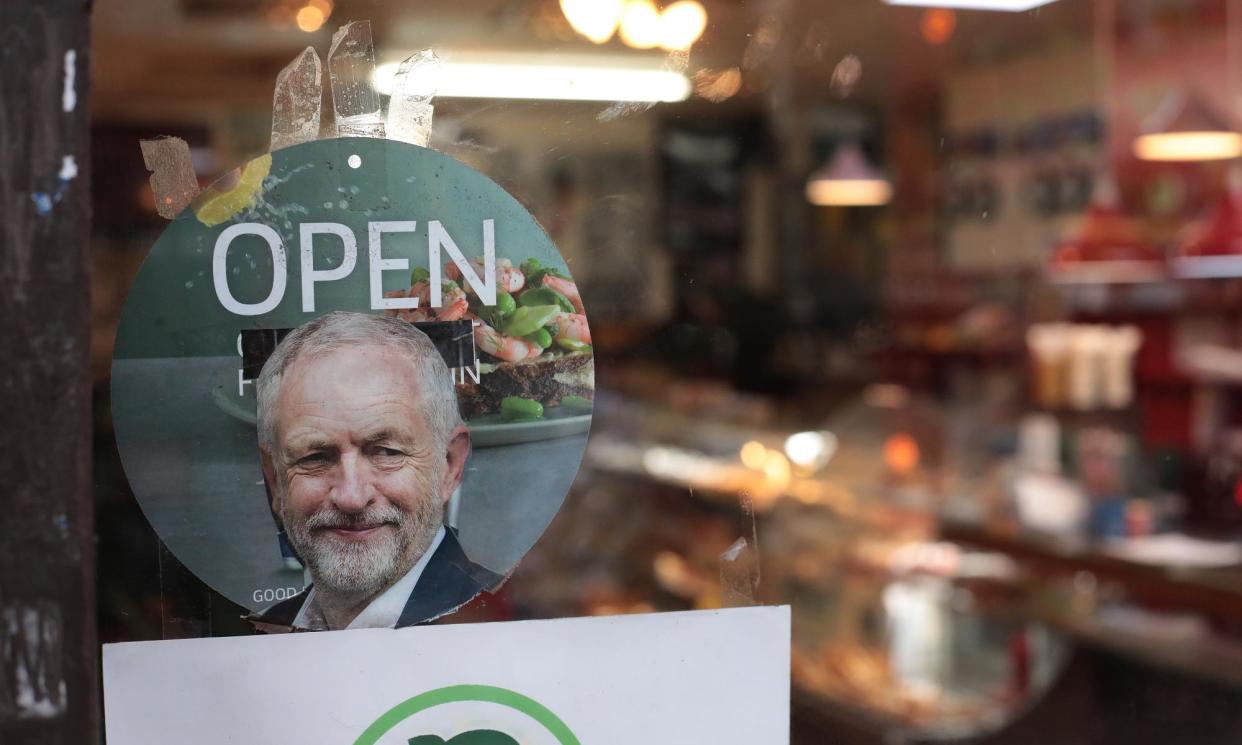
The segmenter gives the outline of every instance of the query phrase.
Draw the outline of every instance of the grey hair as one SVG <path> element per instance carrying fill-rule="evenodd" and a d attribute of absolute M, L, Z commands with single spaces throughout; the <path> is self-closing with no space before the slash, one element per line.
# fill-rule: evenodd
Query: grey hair
<path fill-rule="evenodd" d="M 277 435 L 273 412 L 285 374 L 293 364 L 305 355 L 310 359 L 336 350 L 361 346 L 381 347 L 403 353 L 415 365 L 424 399 L 423 405 L 428 424 L 440 444 L 446 443 L 454 429 L 462 423 L 453 381 L 446 363 L 428 336 L 408 322 L 392 317 L 334 310 L 296 329 L 281 341 L 265 363 L 256 384 L 259 445 L 271 455 L 276 456 Z"/>

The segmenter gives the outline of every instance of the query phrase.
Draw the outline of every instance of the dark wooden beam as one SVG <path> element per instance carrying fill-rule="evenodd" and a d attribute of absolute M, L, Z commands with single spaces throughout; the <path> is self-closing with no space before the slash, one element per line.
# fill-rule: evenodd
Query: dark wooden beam
<path fill-rule="evenodd" d="M 9 745 L 97 743 L 99 738 L 98 653 L 94 599 L 93 517 L 90 469 L 90 442 L 88 228 L 89 224 L 87 90 L 89 75 L 89 2 L 85 0 L 3 0 L 0 4 L 0 402 L 0 742 Z"/>

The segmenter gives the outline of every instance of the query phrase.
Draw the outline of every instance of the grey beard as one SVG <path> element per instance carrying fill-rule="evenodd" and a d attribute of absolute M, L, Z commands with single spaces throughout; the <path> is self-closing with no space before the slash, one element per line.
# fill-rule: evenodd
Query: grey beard
<path fill-rule="evenodd" d="M 305 562 L 316 586 L 335 595 L 356 598 L 369 598 L 379 594 L 407 573 L 426 551 L 443 522 L 443 506 L 436 498 L 420 500 L 414 512 L 404 512 L 391 505 L 376 505 L 360 513 L 344 513 L 329 505 L 300 523 L 284 517 L 291 543 Z M 325 533 L 315 533 L 317 528 L 387 524 L 396 527 L 381 539 L 364 542 L 337 542 Z"/>

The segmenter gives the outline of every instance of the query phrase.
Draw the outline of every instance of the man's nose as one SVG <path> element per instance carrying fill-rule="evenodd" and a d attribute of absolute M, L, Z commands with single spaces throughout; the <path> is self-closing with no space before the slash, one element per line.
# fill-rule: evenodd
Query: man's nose
<path fill-rule="evenodd" d="M 364 510 L 372 500 L 367 471 L 367 462 L 359 453 L 343 453 L 340 460 L 338 479 L 330 495 L 333 503 L 340 510 L 346 512 L 358 512 Z"/>

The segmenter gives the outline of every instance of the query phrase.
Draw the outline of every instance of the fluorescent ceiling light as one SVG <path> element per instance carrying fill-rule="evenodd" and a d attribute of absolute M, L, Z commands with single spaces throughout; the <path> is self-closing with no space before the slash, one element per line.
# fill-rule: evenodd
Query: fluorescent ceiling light
<path fill-rule="evenodd" d="M 1056 0 L 883 0 L 890 5 L 977 10 L 1016 12 L 1021 12 L 1052 3 Z"/>
<path fill-rule="evenodd" d="M 428 75 L 423 75 L 407 83 L 406 93 L 446 98 L 523 99 L 581 101 L 675 102 L 687 99 L 692 89 L 690 80 L 682 73 L 639 64 L 631 60 L 601 58 L 573 64 L 563 56 L 529 55 L 468 55 L 446 53 L 438 71 Z M 372 80 L 373 87 L 382 95 L 390 95 L 399 63 L 377 65 Z"/>

